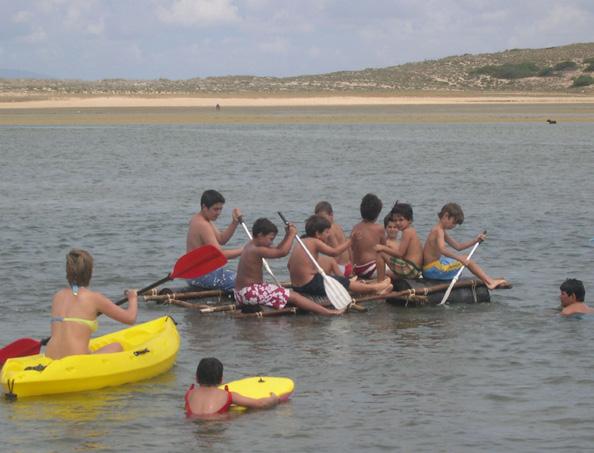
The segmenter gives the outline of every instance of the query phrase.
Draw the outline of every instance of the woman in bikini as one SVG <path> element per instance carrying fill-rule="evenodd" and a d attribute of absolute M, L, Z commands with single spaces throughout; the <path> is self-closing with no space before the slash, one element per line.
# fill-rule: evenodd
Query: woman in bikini
<path fill-rule="evenodd" d="M 135 290 L 128 290 L 128 309 L 123 309 L 116 305 L 105 296 L 87 288 L 91 279 L 93 264 L 93 259 L 88 252 L 78 249 L 73 249 L 68 253 L 66 263 L 66 273 L 69 286 L 58 291 L 53 298 L 51 314 L 51 338 L 47 345 L 45 355 L 53 359 L 58 359 L 71 355 L 95 353 L 110 353 L 123 351 L 122 346 L 118 343 L 111 343 L 93 352 L 89 351 L 89 341 L 92 333 L 98 329 L 97 315 L 102 313 L 117 321 L 131 325 L 135 323 L 137 315 L 137 295 Z"/>
<path fill-rule="evenodd" d="M 280 401 L 279 397 L 272 393 L 267 397 L 257 399 L 246 397 L 235 392 L 219 389 L 218 386 L 222 384 L 223 370 L 223 365 L 218 359 L 211 357 L 201 359 L 196 371 L 196 379 L 199 385 L 197 389 L 193 383 L 185 394 L 185 408 L 187 416 L 214 416 L 218 414 L 225 414 L 233 404 L 250 408 L 269 408 L 277 405 Z"/>

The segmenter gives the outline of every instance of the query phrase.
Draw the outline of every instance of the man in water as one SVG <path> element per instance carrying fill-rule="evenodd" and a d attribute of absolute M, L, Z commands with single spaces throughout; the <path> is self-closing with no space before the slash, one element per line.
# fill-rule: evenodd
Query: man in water
<path fill-rule="evenodd" d="M 214 224 L 221 213 L 226 199 L 216 190 L 206 190 L 201 196 L 201 210 L 192 217 L 189 226 L 186 251 L 189 252 L 201 246 L 210 244 L 220 249 L 227 259 L 232 259 L 240 256 L 243 248 L 227 249 L 221 249 L 232 237 L 240 221 L 241 212 L 235 207 L 232 212 L 232 221 L 222 233 Z M 236 273 L 228 269 L 220 268 L 208 274 L 188 281 L 191 286 L 209 289 L 220 289 L 226 292 L 232 292 L 235 285 Z"/>
<path fill-rule="evenodd" d="M 561 314 L 563 316 L 569 316 L 575 314 L 585 314 L 594 313 L 594 309 L 588 306 L 584 303 L 585 289 L 582 281 L 575 279 L 567 279 L 560 285 L 560 300 L 562 309 Z"/>

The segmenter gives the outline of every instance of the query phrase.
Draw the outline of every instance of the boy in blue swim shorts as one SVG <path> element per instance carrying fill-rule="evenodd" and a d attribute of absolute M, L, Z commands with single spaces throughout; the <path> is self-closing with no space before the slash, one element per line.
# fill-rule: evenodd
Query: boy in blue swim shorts
<path fill-rule="evenodd" d="M 486 235 L 482 233 L 473 239 L 463 243 L 458 242 L 448 235 L 447 231 L 464 222 L 464 214 L 460 206 L 454 202 L 444 205 L 438 215 L 440 221 L 431 229 L 423 249 L 423 277 L 427 279 L 442 280 L 452 280 L 462 266 L 466 266 L 472 273 L 482 280 L 490 290 L 507 283 L 506 279 L 495 279 L 491 277 L 474 261 L 454 252 L 448 245 L 457 251 L 466 249 L 481 241 L 486 240 Z"/>
<path fill-rule="evenodd" d="M 187 253 L 203 245 L 211 244 L 220 249 L 225 257 L 229 260 L 240 256 L 243 248 L 221 249 L 231 238 L 236 230 L 242 213 L 236 208 L 232 210 L 232 222 L 221 232 L 214 223 L 218 218 L 222 211 L 225 199 L 217 190 L 206 190 L 201 196 L 201 210 L 191 218 L 187 236 Z M 220 268 L 212 272 L 187 282 L 192 286 L 208 289 L 220 289 L 226 292 L 232 292 L 235 285 L 236 272 L 228 269 Z"/>

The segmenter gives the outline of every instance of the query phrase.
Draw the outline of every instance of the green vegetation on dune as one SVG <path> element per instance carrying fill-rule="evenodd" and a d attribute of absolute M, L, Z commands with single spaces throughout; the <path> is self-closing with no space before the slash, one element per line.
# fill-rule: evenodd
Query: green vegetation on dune
<path fill-rule="evenodd" d="M 325 74 L 284 77 L 228 76 L 171 80 L 163 78 L 152 80 L 109 79 L 96 81 L 62 80 L 0 79 L 0 97 L 18 100 L 22 97 L 89 96 L 252 96 L 265 97 L 339 95 L 389 95 L 445 93 L 483 92 L 487 93 L 508 92 L 545 92 L 594 94 L 594 86 L 582 77 L 594 70 L 594 42 L 539 49 L 514 49 L 496 53 L 468 54 L 381 68 L 371 68 L 355 71 L 341 71 Z"/>

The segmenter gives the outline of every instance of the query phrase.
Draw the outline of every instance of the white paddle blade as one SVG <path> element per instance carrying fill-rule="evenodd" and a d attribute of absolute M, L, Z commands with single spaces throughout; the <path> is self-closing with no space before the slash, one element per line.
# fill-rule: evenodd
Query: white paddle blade
<path fill-rule="evenodd" d="M 344 286 L 337 280 L 329 276 L 324 275 L 324 286 L 326 294 L 331 303 L 336 309 L 341 310 L 346 308 L 352 302 L 352 298 Z"/>

